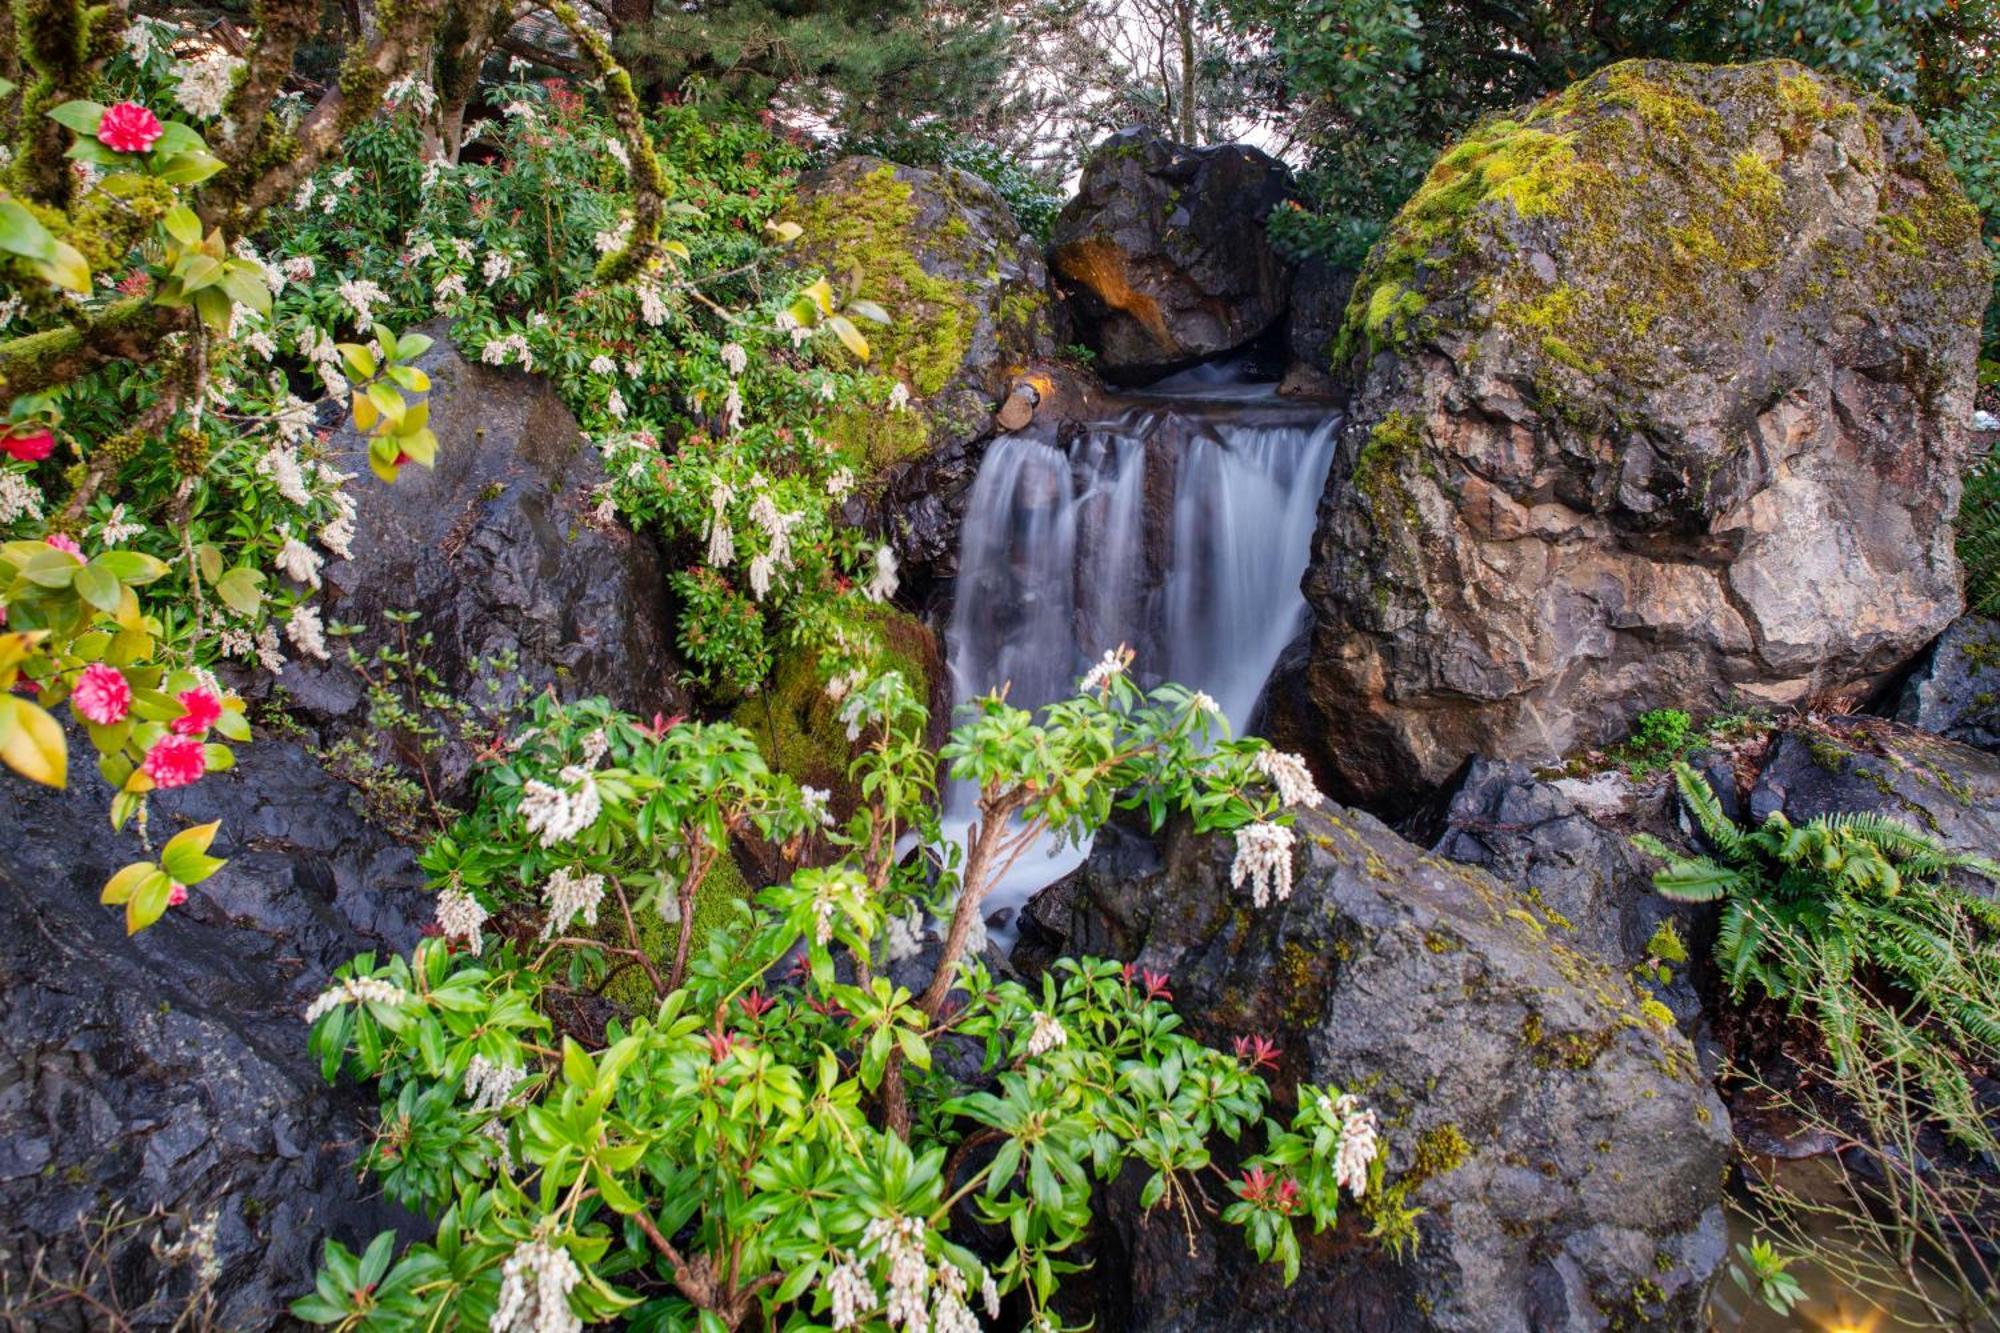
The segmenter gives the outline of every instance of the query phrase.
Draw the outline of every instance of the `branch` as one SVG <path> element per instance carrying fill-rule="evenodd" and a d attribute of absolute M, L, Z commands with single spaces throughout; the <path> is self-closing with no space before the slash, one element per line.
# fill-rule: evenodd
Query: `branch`
<path fill-rule="evenodd" d="M 508 33 L 502 37 L 494 44 L 501 50 L 518 57 L 572 74 L 590 73 L 593 67 L 585 60 L 540 46 Z"/>
<path fill-rule="evenodd" d="M 114 302 L 83 324 L 55 328 L 0 341 L 0 392 L 11 398 L 68 383 L 113 361 L 148 362 L 157 356 L 163 336 L 187 325 L 191 310 L 154 305 L 144 296 Z"/>
<path fill-rule="evenodd" d="M 552 9 L 599 72 L 607 104 L 631 160 L 628 173 L 634 197 L 634 227 L 625 248 L 605 258 L 597 270 L 597 280 L 608 284 L 626 280 L 649 271 L 660 259 L 658 236 L 666 184 L 629 75 L 617 61 L 602 36 L 585 22 L 573 5 L 564 0 L 557 0 Z"/>
<path fill-rule="evenodd" d="M 377 112 L 388 84 L 401 74 L 419 53 L 427 52 L 442 13 L 442 0 L 408 0 L 395 11 L 397 21 L 385 27 L 372 46 L 351 50 L 338 80 L 300 124 L 295 132 L 296 152 L 289 160 L 272 168 L 247 189 L 237 206 L 243 228 L 265 209 L 290 195 L 352 129 Z"/>
<path fill-rule="evenodd" d="M 270 141 L 269 111 L 291 73 L 297 48 L 316 28 L 320 10 L 314 0 L 254 0 L 252 11 L 258 25 L 245 56 L 246 71 L 227 101 L 217 149 L 228 169 L 202 210 L 210 222 L 227 212 L 252 183 L 249 178 Z"/>

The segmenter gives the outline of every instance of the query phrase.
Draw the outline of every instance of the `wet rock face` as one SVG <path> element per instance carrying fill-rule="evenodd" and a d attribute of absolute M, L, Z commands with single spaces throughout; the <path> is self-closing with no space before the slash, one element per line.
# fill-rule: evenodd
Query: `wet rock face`
<path fill-rule="evenodd" d="M 1894 717 L 1917 728 L 1992 752 L 2000 752 L 2000 620 L 1968 614 L 1952 624 L 1936 643 L 1929 657 L 1914 673 L 1898 699 Z"/>
<path fill-rule="evenodd" d="M 331 1233 L 352 1246 L 389 1227 L 423 1228 L 355 1177 L 355 1161 L 376 1120 L 373 1096 L 327 1085 L 307 1050 L 303 1008 L 356 952 L 410 949 L 432 910 L 410 851 L 365 824 L 348 791 L 292 742 L 265 740 L 241 748 L 239 768 L 153 800 L 155 839 L 193 823 L 224 820 L 213 851 L 229 863 L 154 927 L 128 939 L 120 912 L 96 902 L 104 879 L 143 852 L 132 834 L 113 835 L 103 818 L 109 794 L 93 773 L 74 774 L 67 794 L 0 777 L 0 1268 L 14 1294 L 43 1246 L 50 1273 L 73 1274 L 85 1226 L 118 1206 L 128 1221 L 160 1208 L 171 1220 L 123 1233 L 108 1252 L 125 1310 L 160 1302 L 148 1327 L 169 1324 L 195 1286 L 200 1260 L 162 1261 L 151 1243 L 173 1244 L 191 1223 L 213 1223 L 217 1328 L 269 1328 L 286 1303 L 309 1287 L 322 1239 Z M 103 1328 L 90 1310 L 60 1304 L 36 1315 L 37 1329 Z"/>
<path fill-rule="evenodd" d="M 1586 956 L 1532 903 L 1478 870 L 1429 857 L 1366 815 L 1337 809 L 1301 817 L 1294 893 L 1286 902 L 1258 911 L 1229 886 L 1229 840 L 1174 837 L 1162 851 L 1141 836 L 1110 834 L 1083 870 L 1034 901 L 1031 947 L 1129 958 L 1170 973 L 1176 1007 L 1203 1041 L 1260 1033 L 1281 1044 L 1280 1099 L 1301 1079 L 1361 1088 L 1382 1113 L 1392 1172 L 1424 1212 L 1416 1253 L 1393 1263 L 1366 1236 L 1365 1208 L 1345 1201 L 1340 1227 L 1304 1244 L 1304 1270 L 1292 1288 L 1255 1262 L 1237 1234 L 1205 1227 L 1188 1236 L 1177 1218 L 1137 1211 L 1138 1178 L 1111 1191 L 1090 1291 L 1103 1325 L 1137 1331 L 1702 1328 L 1706 1291 L 1725 1255 L 1720 1185 L 1729 1142 L 1727 1119 L 1683 1038 L 1641 1013 L 1625 976 Z"/>
<path fill-rule="evenodd" d="M 650 538 L 594 519 L 602 465 L 552 386 L 538 377 L 470 362 L 449 344 L 441 324 L 424 329 L 438 340 L 419 363 L 431 377 L 431 419 L 440 439 L 435 470 L 407 466 L 392 486 L 368 474 L 363 440 L 348 426 L 331 441 L 337 467 L 358 477 L 348 484 L 359 502 L 352 559 L 326 564 L 322 617 L 363 627 L 360 636 L 328 639 L 333 660 L 320 664 L 296 655 L 279 680 L 300 718 L 318 729 L 324 745 L 349 737 L 379 760 L 417 758 L 416 737 L 383 732 L 371 722 L 367 683 L 345 660 L 350 646 L 368 660 L 379 646 L 409 642 L 416 659 L 481 716 L 494 716 L 551 686 L 566 698 L 601 694 L 638 716 L 685 711 L 685 697 L 674 683 L 673 622 L 659 554 Z M 458 723 L 435 719 L 451 742 L 427 762 L 446 800 L 464 782 L 475 747 L 460 740 Z M 402 611 L 417 613 L 407 626 L 389 619 Z"/>
<path fill-rule="evenodd" d="M 1244 348 L 1265 333 L 1285 312 L 1289 267 L 1268 243 L 1263 225 L 1271 210 L 1290 196 L 1291 178 L 1282 163 L 1245 144 L 1189 149 L 1144 128 L 1122 130 L 1095 149 L 1083 168 L 1078 195 L 1066 205 L 1051 231 L 1051 264 L 1081 337 L 1097 354 L 1097 368 L 1112 382 L 1143 383 L 1194 363 Z"/>
<path fill-rule="evenodd" d="M 1955 850 L 1992 856 L 2000 846 L 2000 757 L 1946 738 L 1878 718 L 1848 717 L 1801 723 L 1781 732 L 1749 791 L 1748 820 L 1759 823 L 1778 810 L 1795 822 L 1842 811 L 1870 811 L 1898 818 L 1934 836 Z"/>
<path fill-rule="evenodd" d="M 1701 711 L 1869 692 L 1948 625 L 1961 606 L 1951 529 L 1971 401 L 1977 319 L 1988 292 L 1975 213 L 1913 118 L 1785 62 L 1719 69 L 1648 62 L 1613 66 L 1557 97 L 1479 126 L 1441 160 L 1363 268 L 1337 349 L 1359 387 L 1321 512 L 1307 588 L 1316 621 L 1309 689 L 1328 730 L 1328 755 L 1350 792 L 1379 800 L 1436 786 L 1473 753 L 1537 762 L 1617 738 L 1638 712 L 1665 704 Z"/>

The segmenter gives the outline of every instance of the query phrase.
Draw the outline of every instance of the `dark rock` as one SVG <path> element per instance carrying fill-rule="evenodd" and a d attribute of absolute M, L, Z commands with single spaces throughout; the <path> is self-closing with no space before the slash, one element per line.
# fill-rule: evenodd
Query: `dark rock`
<path fill-rule="evenodd" d="M 331 1234 L 353 1247 L 388 1227 L 426 1235 L 421 1223 L 381 1200 L 355 1176 L 356 1155 L 375 1125 L 374 1098 L 353 1087 L 329 1087 L 307 1050 L 303 1009 L 354 953 L 408 950 L 432 911 L 410 851 L 365 824 L 349 791 L 292 742 L 262 740 L 241 748 L 239 767 L 183 791 L 154 796 L 151 821 L 156 841 L 193 822 L 224 821 L 213 850 L 229 863 L 150 929 L 128 939 L 120 910 L 98 905 L 100 886 L 119 866 L 147 855 L 132 833 L 113 834 L 103 820 L 110 793 L 92 773 L 74 774 L 67 794 L 0 777 L 0 1145 L 0 1280 L 19 1297 L 26 1270 L 46 1247 L 47 1273 L 73 1274 L 88 1223 L 102 1223 L 116 1207 L 128 1222 L 162 1209 L 168 1220 L 119 1232 L 107 1250 L 120 1301 L 139 1327 L 167 1327 L 195 1288 L 198 1260 L 172 1261 L 153 1252 L 201 1223 L 214 1225 L 216 1328 L 268 1328 L 291 1298 L 309 1289 L 322 1239 Z M 57 1304 L 28 1325 L 46 1329 L 107 1327 L 90 1309 Z"/>
<path fill-rule="evenodd" d="M 1278 392 L 1290 396 L 1332 396 L 1338 391 L 1333 376 L 1332 348 L 1344 318 L 1357 275 L 1351 268 L 1335 266 L 1318 259 L 1307 259 L 1298 264 L 1291 286 L 1286 331 L 1288 365 Z"/>
<path fill-rule="evenodd" d="M 1254 148 L 1233 144 L 1191 150 L 1144 128 L 1122 130 L 1099 145 L 1084 164 L 1078 195 L 1064 207 L 1051 232 L 1051 262 L 1081 337 L 1097 354 L 1097 367 L 1114 382 L 1143 383 L 1199 361 L 1246 348 L 1275 324 L 1285 310 L 1288 268 L 1265 237 L 1265 219 L 1291 194 L 1291 178 L 1283 164 Z"/>
<path fill-rule="evenodd" d="M 1473 754 L 1541 762 L 1619 738 L 1639 711 L 1667 705 L 1699 712 L 1866 696 L 1955 618 L 1962 604 L 1952 538 L 1981 311 L 1991 291 L 1975 211 L 1913 116 L 1785 61 L 1723 68 L 1631 61 L 1608 68 L 1557 97 L 1474 128 L 1399 215 L 1364 267 L 1340 344 L 1358 387 L 1323 503 L 1306 588 L 1316 621 L 1310 686 L 1344 789 L 1372 801 L 1436 787 Z"/>
<path fill-rule="evenodd" d="M 441 325 L 428 328 L 436 343 L 418 363 L 431 377 L 431 419 L 440 439 L 435 469 L 407 466 L 392 486 L 369 476 L 363 440 L 348 426 L 331 443 L 335 465 L 359 476 L 348 484 L 359 502 L 352 559 L 326 564 L 323 618 L 364 627 L 358 637 L 328 639 L 333 660 L 322 664 L 296 656 L 279 678 L 297 715 L 320 730 L 323 745 L 350 738 L 376 759 L 426 765 L 440 798 L 450 800 L 466 777 L 475 748 L 456 719 L 432 717 L 450 743 L 425 759 L 409 732 L 385 732 L 371 720 L 367 683 L 344 659 L 350 646 L 368 660 L 380 644 L 398 648 L 406 635 L 418 660 L 441 681 L 444 692 L 474 708 L 469 729 L 551 686 L 566 698 L 601 694 L 638 716 L 685 711 L 685 698 L 676 685 L 672 621 L 659 553 L 650 538 L 595 519 L 596 487 L 605 480 L 600 461 L 549 381 L 468 361 L 451 346 Z M 389 621 L 396 612 L 416 612 L 408 626 Z M 430 636 L 429 648 L 414 649 L 419 636 Z"/>
<path fill-rule="evenodd" d="M 1658 864 L 1632 846 L 1631 834 L 1642 826 L 1659 835 L 1672 834 L 1663 784 L 1641 791 L 1616 771 L 1591 779 L 1542 780 L 1526 765 L 1474 759 L 1448 805 L 1435 853 L 1482 869 L 1529 900 L 1575 946 L 1621 971 L 1639 967 L 1652 957 L 1654 935 L 1667 920 L 1694 959 L 1694 942 L 1710 936 L 1709 912 L 1697 905 L 1673 903 L 1652 890 L 1651 876 Z M 1693 978 L 1697 969 L 1678 967 L 1667 985 L 1651 980 L 1647 988 L 1686 1024 L 1698 1017 L 1702 1005 Z"/>
<path fill-rule="evenodd" d="M 1965 615 L 1951 625 L 1939 639 L 1925 662 L 1914 672 L 1901 693 L 1893 715 L 1901 722 L 1989 751 L 2000 751 L 2000 621 L 1980 615 Z"/>
<path fill-rule="evenodd" d="M 1859 716 L 1799 721 L 1781 731 L 1751 790 L 1748 815 L 1759 824 L 1776 810 L 1796 822 L 1837 812 L 1870 811 L 1895 817 L 1937 837 L 1955 850 L 1992 856 L 2000 846 L 2000 758 L 1981 750 L 1886 720 Z"/>
<path fill-rule="evenodd" d="M 1257 911 L 1229 886 L 1229 840 L 1175 836 L 1161 852 L 1116 836 L 1075 876 L 1034 903 L 1039 928 L 1061 936 L 1067 952 L 1118 956 L 1169 972 L 1177 1007 L 1197 1037 L 1212 1043 L 1255 1032 L 1281 1042 L 1280 1098 L 1300 1079 L 1358 1088 L 1383 1112 L 1391 1170 L 1424 1208 L 1419 1248 L 1399 1264 L 1362 1236 L 1361 1208 L 1347 1200 L 1338 1228 L 1305 1244 L 1302 1276 L 1289 1288 L 1224 1227 L 1185 1233 L 1180 1217 L 1138 1214 L 1133 1172 L 1111 1191 L 1097 1243 L 1093 1304 L 1104 1325 L 1132 1331 L 1486 1330 L 1704 1327 L 1704 1300 L 1726 1250 L 1720 1188 L 1730 1140 L 1726 1116 L 1681 1036 L 1642 1014 L 1626 979 L 1565 942 L 1562 932 L 1483 872 L 1428 856 L 1366 815 L 1337 809 L 1300 817 L 1296 886 L 1288 901 Z"/>

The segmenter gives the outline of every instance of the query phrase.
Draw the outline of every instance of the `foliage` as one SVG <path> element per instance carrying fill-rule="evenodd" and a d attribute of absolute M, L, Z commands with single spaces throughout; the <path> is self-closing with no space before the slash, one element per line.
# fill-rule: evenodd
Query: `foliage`
<path fill-rule="evenodd" d="M 967 172 L 991 185 L 1007 205 L 1015 221 L 1028 234 L 1044 241 L 1067 196 L 991 145 L 937 124 L 915 128 L 900 126 L 875 134 L 851 136 L 841 145 L 842 153 L 874 155 L 904 165 L 930 168 L 949 167 Z"/>
<path fill-rule="evenodd" d="M 983 898 L 1012 859 L 1047 831 L 1083 837 L 1118 808 L 1190 814 L 1197 829 L 1283 828 L 1260 742 L 1229 740 L 1200 696 L 1169 686 L 1142 695 L 1120 668 L 1093 673 L 1085 694 L 1032 715 L 990 697 L 969 713 L 941 752 L 954 777 L 977 785 L 982 815 L 962 862 L 939 842 L 925 712 L 896 672 L 835 686 L 858 747 L 851 776 L 863 802 L 837 827 L 818 795 L 765 768 L 748 733 L 728 723 L 643 726 L 596 703 L 539 704 L 527 730 L 482 772 L 476 807 L 424 857 L 441 890 L 441 928 L 407 959 L 358 958 L 311 1010 L 313 1049 L 329 1077 L 345 1070 L 380 1083 L 384 1123 L 367 1161 L 392 1198 L 437 1217 L 437 1238 L 396 1255 L 387 1235 L 360 1257 L 330 1244 L 315 1292 L 292 1307 L 300 1319 L 347 1328 L 420 1321 L 432 1327 L 507 1327 L 539 1309 L 545 1326 L 617 1316 L 640 1328 L 884 1328 L 920 1320 L 959 1330 L 1018 1290 L 1035 1328 L 1056 1328 L 1048 1305 L 1091 1218 L 1092 1187 L 1135 1161 L 1147 1174 L 1142 1201 L 1192 1221 L 1198 1175 L 1219 1175 L 1209 1143 L 1258 1139 L 1221 1215 L 1291 1278 L 1299 1265 L 1295 1226 L 1331 1227 L 1341 1199 L 1386 1188 L 1373 1115 L 1340 1089 L 1301 1086 L 1289 1124 L 1262 1119 L 1270 1093 L 1253 1060 L 1208 1050 L 1182 1034 L 1163 979 L 1099 960 L 1060 961 L 1033 984 L 994 978 L 966 949 Z M 669 908 L 680 933 L 670 971 L 653 975 L 657 1009 L 579 1032 L 566 993 L 597 986 L 622 952 L 649 970 L 632 916 Z M 797 867 L 691 952 L 692 904 L 715 856 L 752 829 Z M 892 979 L 932 912 L 951 920 L 931 981 L 917 994 Z M 614 899 L 628 930 L 624 949 L 568 932 Z M 952 1237 L 972 1226 L 990 1239 L 978 1253 Z M 902 858 L 906 831 L 924 851 Z"/>
<path fill-rule="evenodd" d="M 1763 1238 L 1754 1238 L 1747 1244 L 1739 1243 L 1735 1248 L 1736 1257 L 1730 1265 L 1730 1277 L 1744 1293 L 1760 1301 L 1779 1316 L 1788 1316 L 1805 1294 L 1796 1279 L 1786 1271 L 1797 1257 L 1784 1255 Z"/>
<path fill-rule="evenodd" d="M 1636 772 L 1651 771 L 1679 758 L 1689 744 L 1693 721 L 1689 714 L 1679 709 L 1664 708 L 1645 711 L 1636 719 L 1631 734 L 1621 746 L 1621 757 Z"/>
<path fill-rule="evenodd" d="M 646 87 L 684 93 L 697 102 L 717 99 L 756 110 L 776 102 L 831 115 L 855 129 L 883 129 L 942 114 L 965 114 L 989 100 L 1007 52 L 1007 28 L 988 12 L 902 0 L 724 0 L 690 9 L 678 4 L 654 4 L 650 20 L 620 34 L 619 50 Z"/>
<path fill-rule="evenodd" d="M 1984 857 L 1954 852 L 1910 825 L 1871 813 L 1826 814 L 1797 825 L 1776 810 L 1757 829 L 1741 830 L 1726 816 L 1708 783 L 1685 764 L 1674 765 L 1677 789 L 1713 853 L 1684 855 L 1643 834 L 1635 843 L 1667 862 L 1652 880 L 1658 892 L 1679 901 L 1723 903 L 1714 954 L 1733 995 L 1740 999 L 1752 986 L 1796 1010 L 1808 1005 L 1837 1058 L 1862 1041 L 1862 994 L 1874 976 L 1893 982 L 1915 1001 L 1907 1018 L 1885 1012 L 1896 1028 L 1875 1036 L 1909 1047 L 1908 1056 L 1955 1136 L 1973 1142 L 1989 1136 L 1959 1061 L 1991 1059 L 2000 1049 L 2000 958 L 1991 945 L 2000 924 L 2000 906 L 1953 880 L 1964 872 L 2000 881 L 2000 865 Z"/>

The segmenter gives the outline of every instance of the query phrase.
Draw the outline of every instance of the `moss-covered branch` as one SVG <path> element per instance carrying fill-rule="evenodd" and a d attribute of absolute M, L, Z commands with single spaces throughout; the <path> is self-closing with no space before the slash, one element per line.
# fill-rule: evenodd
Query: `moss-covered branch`
<path fill-rule="evenodd" d="M 320 11 L 314 0 L 255 0 L 251 9 L 256 26 L 241 75 L 224 110 L 224 121 L 215 148 L 227 165 L 224 173 L 206 193 L 204 212 L 216 216 L 228 211 L 251 187 L 263 167 L 287 156 L 284 132 L 270 112 L 290 73 L 298 47 L 315 31 Z"/>
<path fill-rule="evenodd" d="M 15 157 L 8 181 L 20 195 L 59 208 L 68 206 L 75 182 L 65 158 L 70 134 L 45 114 L 62 103 L 86 95 L 95 65 L 112 49 L 125 24 L 124 14 L 105 5 L 86 6 L 81 0 L 13 0 L 12 8 L 16 53 L 28 78 L 19 95 L 14 145 Z"/>
<path fill-rule="evenodd" d="M 618 63 L 603 36 L 590 26 L 568 0 L 557 0 L 551 10 L 560 19 L 600 74 L 608 107 L 630 158 L 628 174 L 634 197 L 634 224 L 626 246 L 605 258 L 598 268 L 598 280 L 608 283 L 628 280 L 649 270 L 660 258 L 659 229 L 664 207 L 665 179 L 628 72 Z"/>
<path fill-rule="evenodd" d="M 256 177 L 234 202 L 239 225 L 246 226 L 264 209 L 289 196 L 339 144 L 347 133 L 378 111 L 388 85 L 408 69 L 415 60 L 428 51 L 443 12 L 443 0 L 397 0 L 379 7 L 380 32 L 373 43 L 351 47 L 335 87 L 327 92 L 296 128 L 291 155 Z"/>
<path fill-rule="evenodd" d="M 191 310 L 155 305 L 143 296 L 112 303 L 83 324 L 54 328 L 0 342 L 0 400 L 71 382 L 114 361 L 147 362 L 157 356 L 163 336 L 185 325 Z"/>

